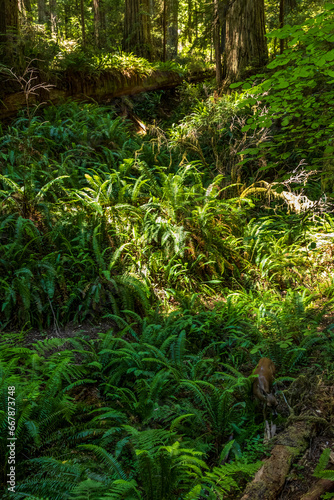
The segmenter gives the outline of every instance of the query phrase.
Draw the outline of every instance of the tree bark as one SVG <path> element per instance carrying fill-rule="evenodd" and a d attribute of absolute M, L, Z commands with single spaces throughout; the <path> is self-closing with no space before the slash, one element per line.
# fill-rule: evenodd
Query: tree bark
<path fill-rule="evenodd" d="M 221 48 L 221 26 L 219 16 L 219 0 L 214 0 L 214 10 L 213 33 L 213 37 L 215 57 L 216 71 L 216 83 L 218 88 L 220 88 L 222 84 L 222 66 L 221 55 L 222 57 Z"/>
<path fill-rule="evenodd" d="M 97 47 L 100 47 L 100 11 L 99 0 L 93 0 L 93 4 L 94 24 L 94 35 L 95 43 Z"/>
<path fill-rule="evenodd" d="M 315 422 L 297 421 L 277 437 L 276 444 L 272 450 L 270 458 L 264 461 L 264 464 L 256 474 L 254 479 L 247 486 L 241 500 L 266 500 L 278 498 L 283 486 L 292 463 L 295 458 L 306 450 L 309 441 L 313 434 L 316 427 Z"/>
<path fill-rule="evenodd" d="M 6 27 L 6 18 L 4 15 L 0 15 L 0 42 L 4 42 L 5 41 Z M 5 1 L 6 0 L 0 0 L 0 12 L 3 13 L 4 13 L 6 8 Z"/>
<path fill-rule="evenodd" d="M 66 39 L 70 38 L 70 34 L 69 30 L 70 26 L 70 13 L 71 15 L 70 9 L 70 5 L 67 3 L 65 3 L 64 8 L 64 21 L 65 35 L 65 39 Z"/>
<path fill-rule="evenodd" d="M 226 15 L 226 36 L 225 43 L 227 80 L 231 82 L 241 79 L 247 69 L 262 67 L 268 62 L 268 51 L 265 36 L 265 25 L 264 0 L 235 0 L 228 7 Z"/>
<path fill-rule="evenodd" d="M 188 38 L 188 42 L 191 43 L 192 41 L 192 0 L 188 0 L 188 24 L 187 28 Z"/>
<path fill-rule="evenodd" d="M 141 57 L 145 57 L 150 60 L 152 56 L 151 33 L 150 8 L 150 0 L 125 0 L 125 12 L 123 36 L 123 50 L 127 52 L 132 52 Z"/>
<path fill-rule="evenodd" d="M 38 0 L 37 4 L 38 14 L 38 22 L 39 24 L 43 24 L 45 23 L 47 19 L 46 8 L 46 4 L 45 0 Z"/>
<path fill-rule="evenodd" d="M 28 13 L 32 12 L 31 11 L 31 5 L 30 0 L 19 0 L 19 10 L 23 19 L 26 19 L 28 17 Z"/>
<path fill-rule="evenodd" d="M 2 62 L 13 64 L 13 62 L 17 63 L 19 59 L 19 52 L 15 37 L 19 32 L 19 11 L 18 0 L 0 0 L 0 42 L 4 44 L 5 48 Z"/>
<path fill-rule="evenodd" d="M 167 29 L 168 34 L 169 58 L 173 58 L 177 56 L 178 46 L 178 20 L 179 0 L 170 0 L 168 7 L 169 12 L 168 13 L 168 31 Z"/>
<path fill-rule="evenodd" d="M 155 71 L 149 76 L 143 78 L 136 75 L 128 77 L 121 73 L 115 74 L 112 70 L 107 70 L 97 74 L 88 77 L 84 70 L 73 75 L 69 72 L 58 73 L 55 81 L 57 85 L 44 95 L 31 95 L 30 105 L 41 104 L 46 101 L 49 103 L 57 104 L 65 99 L 71 98 L 80 101 L 87 101 L 88 97 L 99 103 L 105 103 L 116 97 L 127 95 L 134 95 L 139 93 L 178 87 L 185 79 L 180 74 L 170 71 Z M 0 120 L 15 116 L 17 111 L 27 106 L 26 100 L 24 94 L 20 91 L 8 94 L 4 93 L 0 85 Z M 208 70 L 186 79 L 190 84 L 206 80 L 214 76 L 212 70 Z M 12 85 L 8 85 L 9 91 L 12 92 Z"/>
<path fill-rule="evenodd" d="M 167 0 L 163 0 L 163 46 L 163 53 L 162 58 L 163 62 L 166 62 L 167 56 L 166 57 L 167 49 Z"/>
<path fill-rule="evenodd" d="M 57 0 L 50 0 L 49 3 L 50 13 L 50 17 L 51 33 L 55 35 L 57 32 L 57 18 L 56 14 L 57 4 Z"/>
<path fill-rule="evenodd" d="M 323 495 L 328 492 L 332 492 L 334 489 L 334 482 L 330 480 L 324 479 L 319 479 L 314 485 L 307 493 L 302 496 L 300 500 L 319 500 L 322 496 Z"/>
<path fill-rule="evenodd" d="M 85 21 L 84 4 L 84 0 L 80 0 L 80 13 L 81 21 L 82 39 L 82 45 L 84 49 L 86 45 L 86 40 L 85 25 Z"/>
<path fill-rule="evenodd" d="M 18 1 L 16 0 L 5 0 L 4 3 L 5 8 L 2 11 L 2 15 L 5 14 L 5 18 L 6 32 L 8 27 L 13 31 L 17 31 L 19 27 L 19 16 Z"/>
<path fill-rule="evenodd" d="M 285 0 L 280 0 L 279 11 L 279 27 L 282 28 L 284 27 L 284 20 L 285 4 Z M 284 50 L 284 39 L 280 39 L 280 54 L 283 54 Z"/>

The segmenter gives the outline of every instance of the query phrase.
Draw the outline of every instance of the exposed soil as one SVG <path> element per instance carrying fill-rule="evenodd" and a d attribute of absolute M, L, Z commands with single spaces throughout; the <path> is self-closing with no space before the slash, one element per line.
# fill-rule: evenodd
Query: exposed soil
<path fill-rule="evenodd" d="M 93 324 L 90 322 L 84 322 L 81 324 L 74 324 L 70 323 L 65 326 L 58 329 L 52 328 L 42 330 L 34 329 L 27 331 L 24 335 L 24 345 L 27 347 L 36 342 L 51 338 L 72 338 L 79 335 L 84 338 L 89 339 L 97 339 L 100 332 L 105 332 L 112 328 L 119 330 L 118 329 L 115 323 L 111 321 L 105 321 L 101 320 L 98 324 Z"/>

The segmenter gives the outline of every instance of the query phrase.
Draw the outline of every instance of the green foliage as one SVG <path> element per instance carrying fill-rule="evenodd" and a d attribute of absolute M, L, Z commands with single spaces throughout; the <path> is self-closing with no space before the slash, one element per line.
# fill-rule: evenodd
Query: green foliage
<path fill-rule="evenodd" d="M 292 172 L 302 159 L 314 168 L 322 168 L 325 157 L 331 162 L 333 148 L 331 103 L 333 102 L 332 79 L 334 75 L 332 68 L 334 53 L 332 49 L 333 35 L 333 4 L 326 4 L 323 12 L 298 25 L 287 25 L 270 33 L 269 38 L 288 39 L 288 48 L 268 64 L 268 69 L 273 70 L 270 75 L 257 75 L 257 80 L 244 83 L 243 88 L 247 94 L 247 99 L 240 102 L 241 106 L 253 111 L 241 131 L 247 132 L 267 128 L 273 131 L 274 135 L 270 140 L 253 150 L 248 147 L 241 151 L 243 164 L 255 155 L 262 163 L 261 170 L 275 169 L 281 173 Z M 234 88 L 241 84 L 233 84 Z"/>
<path fill-rule="evenodd" d="M 326 470 L 326 468 L 328 464 L 331 452 L 330 448 L 326 448 L 321 455 L 318 463 L 314 471 L 314 476 L 321 479 L 325 479 L 329 480 L 334 481 L 334 475 L 333 470 Z M 329 499 L 334 497 L 334 493 L 327 493 L 322 496 L 323 499 Z"/>
<path fill-rule="evenodd" d="M 116 115 L 114 110 L 92 104 L 67 103 L 27 117 L 23 114 L 3 131 L 0 141 L 0 327 L 2 331 L 0 355 L 0 465 L 3 491 L 8 470 L 7 428 L 6 421 L 8 387 L 16 386 L 17 490 L 12 498 L 81 500 L 121 499 L 160 500 L 220 498 L 236 494 L 259 466 L 266 449 L 263 443 L 261 416 L 253 401 L 251 372 L 260 357 L 269 356 L 277 366 L 279 386 L 310 366 L 330 377 L 333 370 L 333 327 L 321 323 L 330 309 L 334 289 L 331 239 L 334 223 L 330 213 L 295 212 L 275 194 L 263 204 L 265 180 L 258 189 L 257 182 L 270 166 L 289 172 L 304 157 L 316 167 L 331 154 L 331 52 L 332 6 L 328 6 L 323 14 L 299 26 L 287 26 L 272 36 L 294 37 L 285 53 L 270 63 L 273 74 L 242 94 L 218 97 L 208 83 L 194 86 L 185 83 L 179 93 L 183 101 L 172 117 L 180 120 L 166 132 L 153 125 L 146 136 L 135 133 L 130 122 Z M 77 68 L 97 79 L 103 70 L 142 77 L 156 70 L 185 72 L 185 67 L 170 61 L 156 66 L 130 55 L 107 54 L 63 47 L 52 65 L 65 68 L 70 76 Z M 86 324 L 102 319 L 110 326 L 95 337 L 49 338 L 31 345 L 24 331 L 37 326 L 62 336 L 62 326 L 70 322 Z M 157 120 L 165 95 L 160 91 L 134 103 L 135 112 Z M 301 177 L 313 200 L 320 194 L 318 178 Z M 301 183 L 284 181 L 270 184 L 277 195 Z M 328 452 L 324 453 L 314 474 L 327 478 Z M 3 333 L 19 326 L 21 334 Z M 87 33 L 93 33 L 92 18 L 87 24 Z M 78 32 L 80 25 L 73 23 L 71 34 Z M 205 30 L 206 12 L 199 30 Z M 74 6 L 70 6 L 71 19 L 75 19 Z"/>

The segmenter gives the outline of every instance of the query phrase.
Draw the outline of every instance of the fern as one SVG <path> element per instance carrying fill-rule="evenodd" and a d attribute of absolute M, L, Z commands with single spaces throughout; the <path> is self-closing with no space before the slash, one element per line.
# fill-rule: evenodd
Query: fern
<path fill-rule="evenodd" d="M 318 478 L 334 481 L 334 471 L 332 470 L 326 470 L 329 460 L 331 454 L 331 450 L 327 447 L 322 453 L 319 459 L 319 461 L 314 471 L 313 475 Z"/>

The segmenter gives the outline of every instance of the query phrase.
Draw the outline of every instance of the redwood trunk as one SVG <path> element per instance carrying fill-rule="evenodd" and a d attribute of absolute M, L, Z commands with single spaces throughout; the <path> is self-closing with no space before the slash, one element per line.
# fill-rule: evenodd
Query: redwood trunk
<path fill-rule="evenodd" d="M 134 53 L 138 56 L 144 57 L 151 59 L 152 52 L 151 37 L 150 5 L 150 0 L 125 0 L 125 13 L 123 37 L 123 50 Z"/>
<path fill-rule="evenodd" d="M 81 20 L 82 38 L 82 45 L 84 49 L 86 45 L 86 41 L 85 24 L 84 5 L 84 0 L 80 0 L 80 14 Z"/>
<path fill-rule="evenodd" d="M 168 16 L 168 35 L 169 57 L 171 59 L 177 56 L 178 46 L 178 20 L 179 0 L 170 0 L 168 8 L 169 11 Z"/>
<path fill-rule="evenodd" d="M 167 40 L 167 28 L 166 30 L 167 24 L 167 0 L 163 0 L 163 54 L 162 58 L 163 62 L 166 62 L 167 56 L 166 58 Z"/>
<path fill-rule="evenodd" d="M 1 13 L 1 15 L 5 14 L 5 19 L 6 31 L 8 27 L 9 28 L 14 31 L 17 31 L 19 26 L 19 16 L 18 1 L 16 0 L 5 0 L 4 3 L 5 8 Z"/>
<path fill-rule="evenodd" d="M 96 46 L 99 47 L 100 45 L 100 33 L 99 35 L 100 27 L 100 13 L 99 0 L 93 0 L 93 4 L 94 22 L 94 37 Z"/>
<path fill-rule="evenodd" d="M 52 34 L 56 34 L 57 30 L 57 16 L 56 18 L 57 1 L 55 0 L 50 0 L 49 4 L 50 8 L 50 16 L 51 32 Z"/>
<path fill-rule="evenodd" d="M 219 16 L 219 0 L 214 0 L 214 17 L 213 34 L 214 48 L 215 54 L 216 74 L 216 78 L 217 88 L 221 87 L 222 83 L 222 78 L 221 45 L 221 28 Z"/>
<path fill-rule="evenodd" d="M 241 79 L 246 71 L 251 68 L 259 68 L 264 66 L 268 60 L 268 53 L 265 35 L 265 25 L 264 0 L 235 0 L 229 7 L 226 14 L 226 38 L 225 42 L 227 79 L 231 82 Z"/>
<path fill-rule="evenodd" d="M 279 17 L 279 27 L 282 28 L 284 27 L 284 16 L 285 4 L 285 0 L 280 0 Z M 283 54 L 284 50 L 284 39 L 280 39 L 280 54 Z"/>
<path fill-rule="evenodd" d="M 43 24 L 45 23 L 47 19 L 46 8 L 46 4 L 45 0 L 38 0 L 37 4 L 38 14 L 38 22 L 39 24 Z"/>

